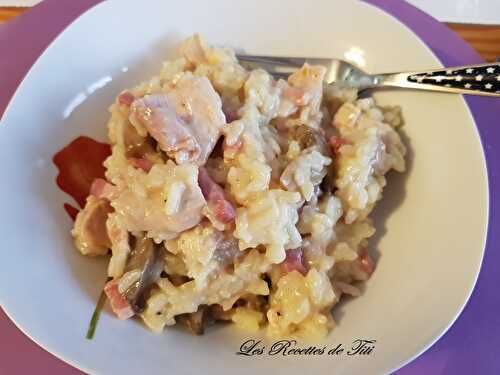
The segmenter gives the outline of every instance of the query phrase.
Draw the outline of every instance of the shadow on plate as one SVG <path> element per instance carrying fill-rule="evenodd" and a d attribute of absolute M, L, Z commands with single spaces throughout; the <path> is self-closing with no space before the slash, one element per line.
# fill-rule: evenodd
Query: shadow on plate
<path fill-rule="evenodd" d="M 378 248 L 380 241 L 387 232 L 386 222 L 388 218 L 404 201 L 406 194 L 406 182 L 410 174 L 413 167 L 414 153 L 410 140 L 406 134 L 403 126 L 399 133 L 403 142 L 407 146 L 406 164 L 406 168 L 405 172 L 399 173 L 392 171 L 387 175 L 387 184 L 383 191 L 383 197 L 377 204 L 371 215 L 376 232 L 369 240 L 369 250 L 372 257 L 377 265 L 383 255 L 383 249 Z M 354 297 L 344 295 L 339 303 L 332 309 L 332 314 L 337 323 L 340 322 L 345 313 L 345 309 L 348 304 Z M 370 279 L 366 282 L 360 282 L 357 286 L 361 291 L 361 296 L 356 298 L 362 298 L 366 289 L 370 287 Z M 377 272 L 377 267 L 374 271 Z"/>

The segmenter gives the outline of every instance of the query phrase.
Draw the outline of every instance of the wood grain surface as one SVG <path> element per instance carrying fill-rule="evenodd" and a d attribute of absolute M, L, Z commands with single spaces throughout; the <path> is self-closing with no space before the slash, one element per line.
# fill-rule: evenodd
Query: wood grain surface
<path fill-rule="evenodd" d="M 488 61 L 495 61 L 496 58 L 500 57 L 500 25 L 495 26 L 449 23 L 448 26 L 457 33 L 478 51 L 483 58 Z M 29 9 L 27 8 L 0 7 L 0 24 L 8 21 L 27 10 Z"/>
<path fill-rule="evenodd" d="M 0 24 L 9 20 L 20 14 L 28 8 L 5 7 L 0 7 Z"/>
<path fill-rule="evenodd" d="M 494 61 L 498 58 L 500 58 L 500 26 L 478 25 L 474 25 L 450 23 L 451 24 L 447 24 L 450 28 L 456 32 L 471 45 L 475 48 L 484 59 L 488 61 Z"/>

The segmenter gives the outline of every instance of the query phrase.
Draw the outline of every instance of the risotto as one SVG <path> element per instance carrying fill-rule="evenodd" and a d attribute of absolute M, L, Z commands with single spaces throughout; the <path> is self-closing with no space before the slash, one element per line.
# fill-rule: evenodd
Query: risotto
<path fill-rule="evenodd" d="M 369 215 L 382 194 L 389 170 L 404 171 L 406 150 L 396 129 L 403 121 L 398 107 L 379 107 L 371 98 L 357 99 L 357 91 L 324 84 L 325 67 L 305 65 L 286 80 L 276 80 L 263 70 L 246 71 L 238 62 L 232 50 L 207 46 L 197 34 L 182 43 L 179 59 L 164 63 L 159 75 L 119 94 L 110 109 L 108 132 L 113 154 L 105 161 L 106 179 L 94 180 L 84 209 L 79 212 L 72 233 L 78 251 L 87 256 L 111 256 L 108 269 L 109 280 L 104 289 L 114 313 L 122 320 L 137 316 L 153 331 L 159 333 L 167 326 L 181 323 L 199 335 L 208 323 L 227 320 L 249 331 L 265 329 L 271 336 L 325 336 L 335 325 L 330 311 L 344 294 L 359 296 L 358 283 L 367 280 L 376 268 L 368 250 L 368 239 L 375 231 Z"/>

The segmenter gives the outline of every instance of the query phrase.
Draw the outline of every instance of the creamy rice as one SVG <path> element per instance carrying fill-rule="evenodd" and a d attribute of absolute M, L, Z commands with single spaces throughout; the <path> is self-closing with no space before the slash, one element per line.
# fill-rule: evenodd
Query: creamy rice
<path fill-rule="evenodd" d="M 355 90 L 323 85 L 324 67 L 306 65 L 285 80 L 276 81 L 264 70 L 247 71 L 240 66 L 232 50 L 206 46 L 197 34 L 183 42 L 180 59 L 164 63 L 159 76 L 121 93 L 110 107 L 108 130 L 113 153 L 105 162 L 106 180 L 95 181 L 85 207 L 78 215 L 73 232 L 76 247 L 85 255 L 105 256 L 111 250 L 108 274 L 112 279 L 104 288 L 114 311 L 122 319 L 139 316 L 154 333 L 180 322 L 199 334 L 207 321 L 228 320 L 251 332 L 264 328 L 270 335 L 322 337 L 336 325 L 330 313 L 343 294 L 361 295 L 356 283 L 369 279 L 375 267 L 368 250 L 368 238 L 376 232 L 369 216 L 387 183 L 385 175 L 391 170 L 404 172 L 406 150 L 396 129 L 402 122 L 400 107 L 379 107 L 373 99 L 358 99 Z"/>

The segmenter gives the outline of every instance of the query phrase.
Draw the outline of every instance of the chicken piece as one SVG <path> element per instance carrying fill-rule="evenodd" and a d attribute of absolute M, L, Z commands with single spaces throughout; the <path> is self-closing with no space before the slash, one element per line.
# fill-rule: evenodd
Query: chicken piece
<path fill-rule="evenodd" d="M 71 233 L 73 235 L 77 249 L 84 255 L 89 255 L 94 256 L 107 254 L 108 249 L 112 246 L 106 229 L 106 223 L 108 216 L 113 210 L 107 199 L 101 198 L 97 198 L 91 195 L 87 199 L 84 209 L 79 212 L 76 218 L 75 225 Z"/>
<path fill-rule="evenodd" d="M 154 239 L 158 243 L 164 240 L 177 237 L 180 233 L 197 225 L 203 219 L 203 211 L 207 205 L 198 183 L 198 166 L 191 164 L 176 165 L 173 161 L 169 160 L 166 164 L 154 164 L 148 173 L 136 173 L 130 185 L 122 189 L 118 197 L 111 202 L 117 214 L 115 229 L 118 239 L 121 228 L 129 232 L 147 232 L 147 236 Z M 120 256 L 119 264 L 124 265 Z M 141 189 L 133 188 L 141 185 Z M 146 190 L 140 190 L 145 186 Z M 121 245 L 119 249 L 125 249 Z M 115 253 L 113 246 L 113 258 Z"/>
<path fill-rule="evenodd" d="M 131 107 L 132 121 L 138 121 L 158 143 L 160 147 L 169 157 L 174 158 L 177 164 L 192 162 L 198 165 L 204 165 L 209 155 L 217 142 L 221 133 L 221 129 L 225 124 L 225 118 L 222 108 L 221 100 L 206 77 L 195 77 L 190 74 L 185 74 L 173 85 L 169 88 L 166 94 L 159 94 L 149 95 L 135 101 Z"/>

